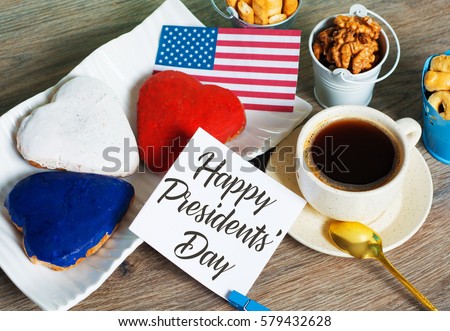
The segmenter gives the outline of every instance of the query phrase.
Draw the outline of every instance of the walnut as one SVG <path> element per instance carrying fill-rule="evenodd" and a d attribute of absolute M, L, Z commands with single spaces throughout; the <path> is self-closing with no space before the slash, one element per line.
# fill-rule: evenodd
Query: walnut
<path fill-rule="evenodd" d="M 315 56 L 319 59 L 321 55 L 325 56 L 327 59 L 327 61 L 331 62 L 332 60 L 332 56 L 329 52 L 334 43 L 333 38 L 334 32 L 336 31 L 335 28 L 328 28 L 319 33 L 318 37 L 318 41 L 313 44 L 313 49 Z"/>
<path fill-rule="evenodd" d="M 348 68 L 353 55 L 358 53 L 364 48 L 364 44 L 358 41 L 348 43 L 344 44 L 341 48 L 341 55 L 342 67 Z"/>
<path fill-rule="evenodd" d="M 339 15 L 334 20 L 334 26 L 328 28 L 320 32 L 313 45 L 313 52 L 315 57 L 330 68 L 335 67 L 348 69 L 354 74 L 369 70 L 375 66 L 379 58 L 379 50 L 378 41 L 381 29 L 380 25 L 368 16 L 363 17 Z"/>
<path fill-rule="evenodd" d="M 368 70 L 372 68 L 376 58 L 375 54 L 378 50 L 378 43 L 374 40 L 368 44 L 364 44 L 364 47 L 358 52 L 357 52 L 352 61 L 352 73 L 358 73 L 362 71 Z"/>

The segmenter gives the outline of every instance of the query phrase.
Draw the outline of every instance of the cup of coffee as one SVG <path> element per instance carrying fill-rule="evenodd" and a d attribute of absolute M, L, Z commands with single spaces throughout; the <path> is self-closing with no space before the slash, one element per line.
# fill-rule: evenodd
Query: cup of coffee
<path fill-rule="evenodd" d="M 345 221 L 358 221 L 364 223 L 369 223 L 379 217 L 401 193 L 406 174 L 411 151 L 421 137 L 421 126 L 412 118 L 405 118 L 395 121 L 385 114 L 370 107 L 354 105 L 342 105 L 328 108 L 318 113 L 305 123 L 297 139 L 296 153 L 298 164 L 296 173 L 299 187 L 304 197 L 312 207 L 322 214 L 333 219 Z"/>

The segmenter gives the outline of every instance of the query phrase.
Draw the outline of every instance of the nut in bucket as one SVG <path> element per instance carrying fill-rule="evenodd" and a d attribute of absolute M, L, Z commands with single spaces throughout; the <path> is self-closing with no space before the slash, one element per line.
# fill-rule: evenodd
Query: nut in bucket
<path fill-rule="evenodd" d="M 380 36 L 381 26 L 369 16 L 362 17 L 347 15 L 340 15 L 334 18 L 334 25 L 323 30 L 319 33 L 313 44 L 313 48 L 314 56 L 324 65 L 331 69 L 338 68 L 348 69 L 351 73 L 356 74 L 372 69 L 380 61 L 380 57 L 381 52 L 378 41 Z"/>
<path fill-rule="evenodd" d="M 316 99 L 323 108 L 345 104 L 368 105 L 372 97 L 374 84 L 386 78 L 395 70 L 400 58 L 400 47 L 398 39 L 394 31 L 384 19 L 375 13 L 368 10 L 362 5 L 356 4 L 351 7 L 349 13 L 329 17 L 321 21 L 312 31 L 309 40 L 309 50 L 312 58 L 315 83 L 314 91 Z M 389 41 L 386 34 L 377 21 L 384 23 L 390 30 L 397 46 L 397 55 L 396 60 L 391 69 L 382 77 L 378 78 L 381 69 L 389 54 Z"/>
<path fill-rule="evenodd" d="M 298 14 L 301 4 L 301 0 L 221 0 L 222 4 L 227 6 L 225 13 L 218 7 L 215 0 L 210 0 L 213 7 L 221 16 L 231 21 L 235 27 L 250 28 L 267 28 L 288 29 L 293 25 Z"/>

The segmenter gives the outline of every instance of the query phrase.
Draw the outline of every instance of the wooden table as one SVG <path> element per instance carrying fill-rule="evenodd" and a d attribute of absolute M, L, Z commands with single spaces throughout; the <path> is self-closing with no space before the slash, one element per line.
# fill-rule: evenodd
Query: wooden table
<path fill-rule="evenodd" d="M 54 85 L 85 57 L 104 43 L 128 31 L 141 22 L 161 4 L 163 0 L 110 1 L 106 0 L 93 1 L 77 0 L 31 1 L 1 0 L 0 8 L 0 115 L 26 99 Z M 286 236 L 252 288 L 249 295 L 274 310 L 422 310 L 423 308 L 398 281 L 376 261 L 342 258 L 326 255 L 313 250 Z M 394 28 L 401 42 L 401 60 L 393 75 L 376 86 L 371 106 L 386 113 L 395 119 L 409 116 L 422 123 L 422 109 L 420 85 L 423 63 L 429 55 L 442 52 L 448 49 L 450 13 L 447 0 L 409 1 L 374 1 L 365 1 L 366 6 L 386 19 Z M 230 306 L 222 299 L 190 277 L 145 243 L 135 250 L 99 289 L 72 310 L 232 310 Z M 448 215 L 450 196 L 450 167 L 434 160 L 419 141 L 418 148 L 430 168 L 434 185 L 434 196 L 431 210 L 424 224 L 414 236 L 401 246 L 387 253 L 388 257 L 399 270 L 441 310 L 450 310 L 450 221 Z M 307 45 L 308 37 L 315 24 L 327 16 L 346 12 L 355 1 L 303 1 L 302 9 L 294 27 L 303 31 L 298 95 L 312 104 L 314 112 L 322 110 L 314 98 L 312 65 Z M 24 295 L 0 269 L 0 310 L 39 310 L 37 306 Z M 217 15 L 206 0 L 181 0 L 206 26 L 230 26 L 228 22 Z"/>

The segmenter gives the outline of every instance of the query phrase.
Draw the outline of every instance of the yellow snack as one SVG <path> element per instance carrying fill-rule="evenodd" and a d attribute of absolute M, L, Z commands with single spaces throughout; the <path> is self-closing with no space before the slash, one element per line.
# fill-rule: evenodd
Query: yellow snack
<path fill-rule="evenodd" d="M 283 2 L 282 0 L 253 0 L 252 4 L 255 16 L 255 22 L 262 22 L 260 24 L 269 24 L 269 17 L 270 17 L 276 14 L 280 14 L 282 10 Z"/>
<path fill-rule="evenodd" d="M 227 5 L 232 7 L 236 9 L 236 5 L 238 0 L 226 0 Z"/>
<path fill-rule="evenodd" d="M 237 9 L 238 13 L 242 20 L 243 20 L 248 23 L 253 24 L 254 24 L 254 12 L 252 8 L 246 2 L 242 0 L 240 0 L 237 4 Z"/>
<path fill-rule="evenodd" d="M 296 11 L 299 5 L 299 0 L 226 0 L 228 6 L 233 7 L 237 12 L 240 19 L 247 23 L 252 24 L 263 25 L 279 23 L 286 19 Z"/>
<path fill-rule="evenodd" d="M 431 92 L 438 91 L 446 90 L 450 90 L 450 73 L 445 72 L 433 71 L 429 71 L 425 73 L 424 81 L 424 85 L 427 90 Z"/>
<path fill-rule="evenodd" d="M 450 91 L 439 91 L 432 93 L 428 100 L 435 110 L 438 111 L 444 120 L 450 120 Z"/>
<path fill-rule="evenodd" d="M 443 72 L 450 73 L 450 55 L 440 55 L 432 58 L 430 66 L 430 70 L 433 71 Z"/>
<path fill-rule="evenodd" d="M 286 19 L 287 17 L 287 15 L 285 14 L 276 14 L 274 15 L 270 16 L 268 20 L 269 24 L 273 24 L 278 23 Z"/>
<path fill-rule="evenodd" d="M 293 14 L 296 10 L 298 6 L 298 0 L 284 0 L 283 9 L 283 13 L 288 17 Z"/>

